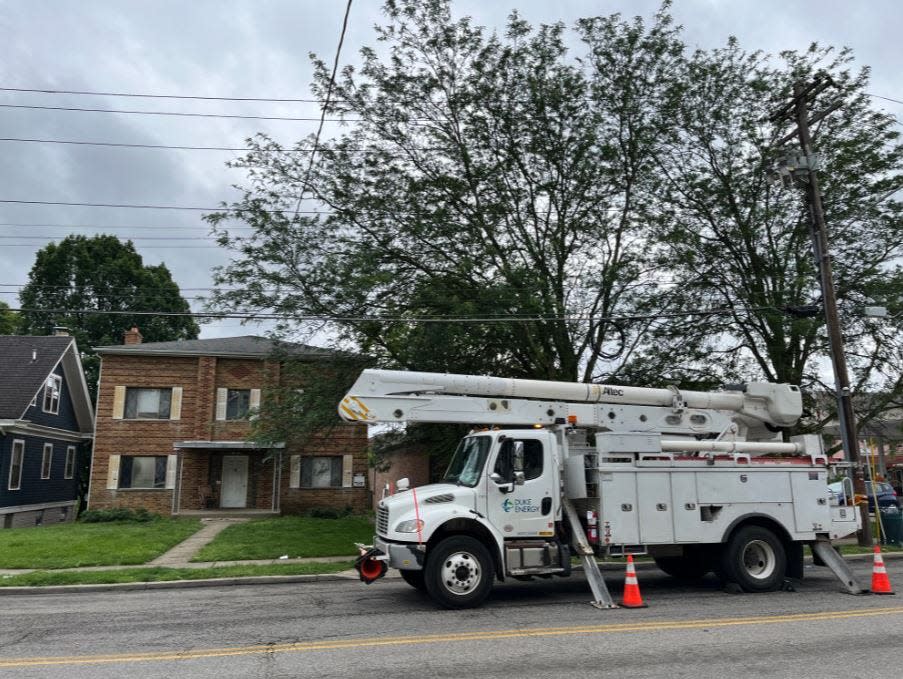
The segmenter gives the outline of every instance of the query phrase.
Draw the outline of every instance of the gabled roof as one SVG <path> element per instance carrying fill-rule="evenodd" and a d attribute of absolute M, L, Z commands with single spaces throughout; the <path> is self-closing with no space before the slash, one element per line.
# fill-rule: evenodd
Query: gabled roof
<path fill-rule="evenodd" d="M 71 336 L 0 336 L 0 420 L 17 420 L 23 417 L 32 400 L 39 392 L 52 372 L 61 362 L 81 432 L 93 431 L 93 411 L 75 341 Z"/>
<path fill-rule="evenodd" d="M 279 353 L 295 358 L 321 359 L 338 356 L 338 353 L 327 349 L 296 343 L 281 341 L 259 336 L 234 337 L 142 343 L 141 344 L 104 346 L 95 348 L 97 354 L 157 356 L 207 356 L 249 358 L 266 358 Z"/>

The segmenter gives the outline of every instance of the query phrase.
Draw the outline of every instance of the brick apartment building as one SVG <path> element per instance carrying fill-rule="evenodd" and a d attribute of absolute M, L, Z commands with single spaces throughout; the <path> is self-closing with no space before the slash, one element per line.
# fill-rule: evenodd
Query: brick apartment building
<path fill-rule="evenodd" d="M 279 442 L 267 448 L 249 440 L 252 416 L 266 390 L 280 384 L 282 362 L 274 352 L 293 360 L 329 363 L 329 350 L 252 336 L 167 342 L 143 343 L 138 328 L 126 332 L 124 345 L 97 348 L 102 360 L 98 395 L 94 450 L 90 476 L 89 509 L 120 507 L 143 508 L 162 515 L 233 513 L 297 514 L 316 506 L 367 510 L 367 428 L 359 425 L 338 424 L 328 434 L 305 443 L 303 451 Z"/>

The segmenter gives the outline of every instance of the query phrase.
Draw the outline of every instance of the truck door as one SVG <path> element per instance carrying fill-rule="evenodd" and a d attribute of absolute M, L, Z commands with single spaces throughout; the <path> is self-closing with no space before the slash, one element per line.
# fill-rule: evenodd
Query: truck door
<path fill-rule="evenodd" d="M 550 536 L 554 535 L 555 490 L 555 469 L 552 461 L 551 448 L 554 444 L 546 433 L 527 434 L 519 432 L 510 436 L 502 435 L 489 462 L 487 478 L 487 503 L 486 514 L 489 520 L 505 538 L 522 537 Z M 522 445 L 522 470 L 516 469 L 520 444 Z M 523 482 L 519 483 L 518 474 L 523 474 Z"/>

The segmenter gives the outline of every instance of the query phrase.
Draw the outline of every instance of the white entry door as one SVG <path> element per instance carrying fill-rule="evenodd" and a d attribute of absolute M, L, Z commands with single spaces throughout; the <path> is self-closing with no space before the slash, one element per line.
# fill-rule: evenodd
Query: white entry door
<path fill-rule="evenodd" d="M 223 457 L 221 492 L 221 508 L 244 508 L 247 504 L 248 470 L 248 456 L 229 455 Z"/>

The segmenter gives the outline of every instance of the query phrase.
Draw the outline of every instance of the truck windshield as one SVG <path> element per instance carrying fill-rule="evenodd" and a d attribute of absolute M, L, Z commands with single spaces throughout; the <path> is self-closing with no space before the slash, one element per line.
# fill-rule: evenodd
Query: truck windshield
<path fill-rule="evenodd" d="M 442 480 L 448 482 L 471 487 L 476 486 L 478 482 L 491 445 L 491 436 L 478 436 L 463 439 L 455 452 L 448 469 Z"/>

